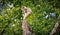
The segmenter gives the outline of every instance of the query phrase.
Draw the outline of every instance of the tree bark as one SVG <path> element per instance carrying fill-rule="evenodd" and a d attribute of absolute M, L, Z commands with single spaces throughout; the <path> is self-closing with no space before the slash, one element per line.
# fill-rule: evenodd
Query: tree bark
<path fill-rule="evenodd" d="M 22 24 L 23 34 L 24 35 L 34 35 L 34 31 L 33 33 L 32 28 L 28 21 L 29 20 L 24 20 Z"/>
<path fill-rule="evenodd" d="M 26 7 L 27 6 L 22 6 L 21 10 L 23 11 L 23 23 L 22 23 L 23 35 L 34 35 L 34 33 L 30 24 L 28 20 L 25 19 L 29 16 L 31 16 L 29 15 L 33 12 L 32 11 L 31 9 Z"/>
<path fill-rule="evenodd" d="M 50 35 L 60 35 L 60 16 L 59 14 L 57 22 L 54 27 Z"/>

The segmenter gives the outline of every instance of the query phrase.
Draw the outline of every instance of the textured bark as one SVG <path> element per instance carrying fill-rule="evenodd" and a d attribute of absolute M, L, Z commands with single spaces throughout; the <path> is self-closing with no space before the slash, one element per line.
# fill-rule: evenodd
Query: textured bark
<path fill-rule="evenodd" d="M 31 26 L 27 20 L 24 20 L 22 24 L 23 34 L 24 35 L 34 35 L 34 31 L 33 33 L 32 28 Z"/>
<path fill-rule="evenodd" d="M 31 16 L 29 15 L 33 12 L 32 11 L 31 9 L 24 6 L 23 5 L 21 9 L 23 12 L 23 23 L 22 23 L 23 35 L 35 35 L 30 24 L 28 20 L 25 19 L 29 16 Z"/>
<path fill-rule="evenodd" d="M 57 22 L 54 27 L 50 35 L 60 35 L 60 16 L 59 14 Z"/>

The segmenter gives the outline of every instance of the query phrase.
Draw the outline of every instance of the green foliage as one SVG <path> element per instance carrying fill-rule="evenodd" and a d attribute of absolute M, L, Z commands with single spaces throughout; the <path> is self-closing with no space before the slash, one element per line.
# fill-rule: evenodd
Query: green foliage
<path fill-rule="evenodd" d="M 49 35 L 53 27 L 53 28 L 55 23 L 56 23 L 58 14 L 59 15 L 60 12 L 59 12 L 60 8 L 58 7 L 57 6 L 59 6 L 59 4 L 57 4 L 59 2 L 58 0 L 53 0 L 52 2 L 51 0 L 10 0 L 10 1 L 6 0 L 5 1 L 2 0 L 0 1 L 2 4 L 0 4 L 0 7 L 1 5 L 4 5 L 2 6 L 2 9 L 0 9 L 0 35 L 3 32 L 4 35 L 22 35 L 22 28 L 21 28 L 21 25 L 22 25 L 22 19 L 23 19 L 23 16 L 22 15 L 21 7 L 23 5 L 23 6 L 26 6 L 32 9 L 32 14 L 30 15 L 30 17 L 27 18 L 30 21 L 30 23 L 34 32 L 35 32 L 36 35 Z M 56 4 L 58 5 L 56 6 Z M 55 2 L 55 1 L 57 1 Z M 0 8 L 1 8 L 1 7 Z"/>

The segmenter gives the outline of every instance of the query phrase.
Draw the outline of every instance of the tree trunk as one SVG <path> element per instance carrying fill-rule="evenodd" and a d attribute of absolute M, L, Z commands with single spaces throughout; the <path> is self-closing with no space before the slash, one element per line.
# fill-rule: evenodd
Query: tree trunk
<path fill-rule="evenodd" d="M 34 35 L 34 32 L 33 34 L 32 28 L 27 20 L 23 20 L 22 27 L 23 31 L 23 35 Z"/>
<path fill-rule="evenodd" d="M 58 17 L 58 20 L 53 29 L 50 35 L 60 35 L 60 14 Z"/>
<path fill-rule="evenodd" d="M 30 16 L 31 13 L 32 15 L 32 10 L 31 9 L 26 7 L 27 6 L 22 6 L 21 10 L 23 11 L 23 23 L 22 23 L 23 35 L 34 35 L 33 30 L 32 32 L 32 27 L 30 25 L 29 21 L 25 19 L 29 16 Z"/>

